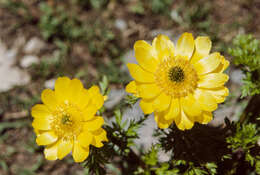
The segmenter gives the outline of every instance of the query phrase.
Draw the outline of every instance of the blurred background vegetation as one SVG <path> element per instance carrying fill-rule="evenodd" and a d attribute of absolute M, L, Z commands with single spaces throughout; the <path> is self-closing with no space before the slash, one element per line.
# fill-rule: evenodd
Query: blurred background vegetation
<path fill-rule="evenodd" d="M 0 0 L 0 80 L 3 87 L 0 87 L 0 174 L 6 175 L 13 174 L 18 175 L 53 174 L 88 174 L 88 169 L 84 169 L 83 165 L 75 164 L 70 156 L 61 161 L 50 162 L 45 160 L 42 152 L 43 148 L 36 145 L 31 125 L 30 109 L 33 104 L 40 102 L 40 93 L 45 88 L 52 88 L 56 78 L 64 75 L 81 79 L 86 87 L 108 81 L 110 90 L 122 90 L 131 79 L 124 64 L 135 59 L 132 48 L 135 41 L 142 39 L 150 41 L 159 33 L 167 34 L 174 42 L 180 34 L 186 31 L 191 32 L 194 36 L 207 35 L 213 40 L 213 51 L 221 52 L 232 64 L 228 71 L 231 78 L 228 84 L 231 93 L 222 108 L 228 107 L 229 111 L 220 111 L 221 121 L 217 120 L 213 126 L 219 127 L 213 129 L 209 127 L 196 127 L 192 130 L 185 133 L 185 138 L 196 137 L 192 133 L 204 133 L 210 130 L 217 136 L 222 136 L 218 142 L 220 147 L 209 148 L 209 153 L 221 152 L 221 156 L 203 157 L 200 150 L 187 158 L 182 149 L 174 147 L 177 152 L 166 162 L 161 163 L 158 159 L 159 147 L 166 151 L 170 151 L 178 138 L 182 134 L 173 127 L 168 132 L 159 130 L 155 132 L 162 145 L 154 145 L 146 152 L 140 152 L 141 159 L 134 163 L 135 155 L 129 149 L 133 144 L 133 139 L 138 138 L 137 129 L 142 126 L 143 121 L 130 122 L 128 129 L 123 128 L 118 110 L 115 114 L 118 126 L 110 127 L 106 126 L 106 130 L 117 133 L 108 137 L 113 140 L 125 136 L 123 151 L 114 152 L 114 159 L 123 155 L 123 160 L 113 160 L 117 166 L 110 164 L 106 166 L 107 174 L 143 174 L 197 174 L 260 174 L 259 147 L 259 111 L 260 75 L 260 48 L 259 44 L 260 34 L 260 1 L 254 0 L 108 0 Z M 124 109 L 137 100 L 132 97 L 128 96 L 116 103 L 114 107 Z M 114 116 L 114 112 L 108 107 L 102 111 L 107 118 Z M 199 149 L 203 149 L 209 145 L 195 145 Z M 95 167 L 92 161 L 88 160 L 89 167 Z M 201 143 L 211 143 L 211 140 L 202 140 Z M 129 154 L 133 156 L 133 160 L 129 160 Z M 102 80 L 104 74 L 108 77 Z M 18 73 L 22 77 L 14 76 Z M 177 138 L 166 139 L 173 136 Z M 221 168 L 217 173 L 217 167 Z"/>

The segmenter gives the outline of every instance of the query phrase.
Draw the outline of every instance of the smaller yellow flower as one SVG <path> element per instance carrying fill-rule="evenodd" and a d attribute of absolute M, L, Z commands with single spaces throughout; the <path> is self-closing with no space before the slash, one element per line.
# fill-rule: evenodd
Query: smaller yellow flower
<path fill-rule="evenodd" d="M 98 86 L 93 86 L 88 90 L 84 88 L 80 80 L 76 79 L 71 80 L 66 77 L 61 77 L 56 80 L 55 85 L 55 90 L 46 89 L 42 92 L 41 97 L 43 104 L 38 104 L 33 107 L 31 113 L 34 119 L 32 125 L 37 136 L 36 141 L 37 144 L 46 146 L 44 152 L 46 159 L 51 160 L 62 159 L 72 151 L 72 155 L 76 163 L 77 162 L 82 162 L 89 156 L 89 146 L 92 145 L 96 147 L 103 147 L 103 141 L 108 141 L 106 135 L 106 131 L 101 127 L 104 123 L 104 119 L 100 116 L 95 116 L 97 110 L 101 108 L 104 102 L 104 98 L 100 93 Z"/>

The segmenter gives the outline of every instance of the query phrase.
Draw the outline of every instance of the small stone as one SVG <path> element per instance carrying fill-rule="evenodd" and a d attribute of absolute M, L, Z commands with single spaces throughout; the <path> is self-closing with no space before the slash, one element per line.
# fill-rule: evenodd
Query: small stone
<path fill-rule="evenodd" d="M 145 149 L 144 150 L 144 151 L 148 151 L 151 147 L 151 145 L 156 143 L 159 141 L 154 137 L 153 136 L 153 132 L 157 127 L 157 125 L 154 119 L 153 113 L 147 117 L 148 118 L 144 121 L 144 125 L 138 130 L 139 138 L 140 139 L 135 139 L 135 144 L 136 142 L 137 147 Z M 128 108 L 124 111 L 123 116 L 123 122 L 126 120 L 130 121 L 131 120 L 138 120 L 142 118 L 143 116 L 144 118 L 143 113 L 140 107 L 139 102 L 137 102 L 130 108 Z M 139 150 L 135 150 L 136 152 Z"/>
<path fill-rule="evenodd" d="M 37 56 L 31 55 L 27 55 L 23 57 L 20 63 L 21 67 L 26 68 L 30 67 L 33 63 L 34 64 L 39 63 L 39 58 Z"/>
<path fill-rule="evenodd" d="M 239 85 L 240 86 L 244 85 L 243 84 L 242 80 L 245 76 L 243 73 L 240 69 L 233 69 L 235 70 L 231 71 L 230 76 L 230 80 L 235 83 Z"/>
<path fill-rule="evenodd" d="M 125 20 L 121 19 L 116 19 L 115 22 L 115 27 L 120 30 L 122 31 L 127 29 L 127 22 L 126 24 Z"/>
<path fill-rule="evenodd" d="M 134 50 L 130 50 L 126 52 L 123 57 L 123 61 L 124 65 L 123 63 L 122 66 L 120 68 L 122 72 L 128 72 L 128 69 L 126 65 L 129 63 L 133 63 L 137 64 L 137 62 L 135 56 Z"/>
<path fill-rule="evenodd" d="M 171 19 L 178 23 L 181 23 L 183 21 L 179 14 L 178 15 L 178 11 L 176 10 L 172 10 L 170 14 Z"/>
<path fill-rule="evenodd" d="M 14 49 L 7 50 L 4 44 L 0 42 L 0 87 L 0 92 L 4 92 L 9 90 L 15 86 L 19 86 L 28 84 L 30 81 L 30 75 L 26 72 L 22 70 L 15 66 L 17 51 L 18 50 Z"/>
<path fill-rule="evenodd" d="M 104 105 L 107 109 L 111 109 L 115 106 L 120 103 L 120 102 L 124 97 L 126 94 L 124 90 L 122 89 L 111 89 L 109 95 L 108 94 L 108 99 L 104 104 Z"/>
<path fill-rule="evenodd" d="M 54 89 L 56 79 L 52 79 L 45 81 L 44 86 L 45 88 Z"/>
<path fill-rule="evenodd" d="M 231 120 L 232 120 L 232 117 L 234 114 L 235 113 L 234 110 L 235 109 L 233 105 L 228 107 L 223 105 L 222 105 L 215 111 L 214 112 L 214 119 L 208 124 L 211 126 L 217 127 L 223 125 L 225 122 L 224 121 L 226 117 Z"/>
<path fill-rule="evenodd" d="M 30 39 L 25 46 L 23 51 L 27 54 L 38 53 L 44 48 L 45 44 L 43 41 L 36 37 L 34 37 Z"/>
<path fill-rule="evenodd" d="M 26 38 L 23 36 L 18 36 L 14 43 L 14 46 L 13 47 L 18 49 L 22 48 L 25 44 L 26 42 Z"/>

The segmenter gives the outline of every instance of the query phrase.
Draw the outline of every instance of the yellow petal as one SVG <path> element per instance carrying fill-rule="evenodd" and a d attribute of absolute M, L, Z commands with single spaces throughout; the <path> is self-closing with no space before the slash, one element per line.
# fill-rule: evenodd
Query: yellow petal
<path fill-rule="evenodd" d="M 171 102 L 171 98 L 172 100 L 171 96 L 164 94 L 166 93 L 161 93 L 153 102 L 153 108 L 158 111 L 162 111 L 166 110 L 169 106 Z"/>
<path fill-rule="evenodd" d="M 51 128 L 51 121 L 50 117 L 46 117 L 42 118 L 39 117 L 35 118 L 32 124 L 32 125 L 35 129 L 44 130 L 50 130 Z"/>
<path fill-rule="evenodd" d="M 214 73 L 222 73 L 226 70 L 229 65 L 230 64 L 228 60 L 226 60 L 224 56 L 220 55 L 220 58 L 221 62 L 216 70 L 214 70 Z"/>
<path fill-rule="evenodd" d="M 182 108 L 184 111 L 188 116 L 192 116 L 191 118 L 195 116 L 197 116 L 201 115 L 202 110 L 201 109 L 200 104 L 196 100 L 192 94 L 189 94 L 188 96 L 181 98 L 181 104 Z"/>
<path fill-rule="evenodd" d="M 216 88 L 221 87 L 227 82 L 229 78 L 226 74 L 220 73 L 211 73 L 206 75 L 200 76 L 200 80 L 198 82 L 198 87 L 205 88 Z"/>
<path fill-rule="evenodd" d="M 201 59 L 197 62 L 194 64 L 194 68 L 195 68 L 197 73 L 200 75 L 209 73 L 214 71 L 219 65 L 221 61 L 220 56 L 220 54 L 218 53 L 213 53 L 208 56 Z"/>
<path fill-rule="evenodd" d="M 41 95 L 41 98 L 43 102 L 49 109 L 53 111 L 54 110 L 56 110 L 57 104 L 57 102 L 55 94 L 53 90 L 49 89 L 45 89 L 45 91 L 44 89 Z"/>
<path fill-rule="evenodd" d="M 58 146 L 59 142 L 57 142 L 53 144 L 48 146 L 44 149 L 44 154 L 46 159 L 49 160 L 55 160 L 59 157 L 57 156 L 58 154 Z"/>
<path fill-rule="evenodd" d="M 37 144 L 40 145 L 48 145 L 53 143 L 57 141 L 58 137 L 54 132 L 45 132 L 37 136 L 36 141 Z"/>
<path fill-rule="evenodd" d="M 135 95 L 137 94 L 137 89 L 135 81 L 131 81 L 126 87 L 126 92 L 131 93 Z"/>
<path fill-rule="evenodd" d="M 202 110 L 209 111 L 213 111 L 217 109 L 217 103 L 215 99 L 211 94 L 204 90 L 196 89 L 194 93 L 194 96 L 195 98 L 199 103 L 202 109 Z"/>
<path fill-rule="evenodd" d="M 78 99 L 80 99 L 81 94 L 83 89 L 83 85 L 80 80 L 75 78 L 76 79 L 72 79 L 70 82 L 68 89 L 68 100 L 73 103 L 77 103 Z"/>
<path fill-rule="evenodd" d="M 57 99 L 60 103 L 64 103 L 64 101 L 68 100 L 68 90 L 70 83 L 71 80 L 67 77 L 59 77 L 55 82 L 55 94 L 57 98 Z"/>
<path fill-rule="evenodd" d="M 84 120 L 87 121 L 93 119 L 95 114 L 96 114 L 97 110 L 96 106 L 90 105 L 89 106 L 85 108 L 83 112 L 82 112 Z"/>
<path fill-rule="evenodd" d="M 148 84 L 144 83 L 137 83 L 137 89 L 138 93 L 140 96 L 141 97 L 146 99 L 150 99 L 155 97 L 158 96 L 161 91 L 157 85 L 153 83 Z"/>
<path fill-rule="evenodd" d="M 93 139 L 93 135 L 89 132 L 85 131 L 83 132 L 78 136 L 78 140 L 81 146 L 85 147 L 89 147 L 89 146 L 91 143 Z"/>
<path fill-rule="evenodd" d="M 174 57 L 174 53 L 175 49 L 173 42 L 165 35 L 158 35 L 153 41 L 153 42 L 152 46 L 155 47 L 156 51 L 157 51 L 158 57 L 160 61 L 166 58 L 173 57 Z"/>
<path fill-rule="evenodd" d="M 104 124 L 104 120 L 103 117 L 97 116 L 95 116 L 94 119 L 89 121 L 85 122 L 84 126 L 84 130 L 93 131 L 97 130 Z"/>
<path fill-rule="evenodd" d="M 172 98 L 171 104 L 169 108 L 170 109 L 166 111 L 164 118 L 167 120 L 175 119 L 180 113 L 180 104 L 179 99 L 175 99 L 177 98 L 173 99 Z"/>
<path fill-rule="evenodd" d="M 192 63 L 194 63 L 207 56 L 210 52 L 212 44 L 210 39 L 208 38 L 210 37 L 203 36 L 199 36 L 201 37 L 197 37 L 195 41 L 195 51 L 192 57 L 191 62 Z"/>
<path fill-rule="evenodd" d="M 103 129 L 101 128 L 93 132 L 92 133 L 94 137 L 94 139 L 93 139 L 91 144 L 94 146 L 99 148 L 103 146 L 103 143 L 101 142 L 108 141 L 106 134 L 106 131 Z"/>
<path fill-rule="evenodd" d="M 79 142 L 80 141 L 75 140 L 73 148 L 72 156 L 73 156 L 75 162 L 82 162 L 88 157 L 89 153 L 89 147 L 84 148 L 82 147 L 81 146 Z"/>
<path fill-rule="evenodd" d="M 68 154 L 72 151 L 73 143 L 73 141 L 71 140 L 67 140 L 64 139 L 60 140 L 60 141 L 58 145 L 58 158 L 61 160 L 62 159 Z"/>
<path fill-rule="evenodd" d="M 184 57 L 187 57 L 187 59 L 190 59 L 193 53 L 194 49 L 194 39 L 191 33 L 185 33 L 181 35 L 177 42 L 177 45 L 176 49 L 177 55 L 180 55 Z"/>
<path fill-rule="evenodd" d="M 228 88 L 224 87 L 219 87 L 221 88 L 218 88 L 206 90 L 208 92 L 214 97 L 217 103 L 221 103 L 224 102 L 224 101 L 226 97 L 227 96 L 229 95 L 229 91 Z"/>
<path fill-rule="evenodd" d="M 148 101 L 143 99 L 140 101 L 140 106 L 142 110 L 144 113 L 145 114 L 150 114 L 154 111 L 153 106 L 153 102 L 152 101 Z"/>
<path fill-rule="evenodd" d="M 154 80 L 154 76 L 153 74 L 146 71 L 139 66 L 140 65 L 128 63 L 127 66 L 131 75 L 136 81 L 141 82 L 147 83 L 152 82 L 156 81 Z"/>
<path fill-rule="evenodd" d="M 91 105 L 93 105 L 98 109 L 100 109 L 104 103 L 104 99 L 101 93 L 100 92 L 99 87 L 95 85 L 91 87 L 88 91 L 89 97 L 91 100 Z"/>
<path fill-rule="evenodd" d="M 213 118 L 212 112 L 204 111 L 203 114 L 203 121 L 200 123 L 205 124 L 206 124 L 210 122 Z"/>
<path fill-rule="evenodd" d="M 221 73 L 225 71 L 229 65 L 230 64 L 229 61 L 224 58 L 224 56 L 221 56 L 221 62 L 223 65 L 222 69 L 220 71 Z"/>
<path fill-rule="evenodd" d="M 210 122 L 211 121 L 213 117 L 212 112 L 205 111 L 204 110 L 200 116 L 196 116 L 195 120 L 200 123 L 202 124 L 206 124 Z"/>
<path fill-rule="evenodd" d="M 167 128 L 172 124 L 173 120 L 174 119 L 168 120 L 167 121 L 164 117 L 164 114 L 160 112 L 155 112 L 154 114 L 154 118 L 159 128 L 163 129 Z"/>
<path fill-rule="evenodd" d="M 193 127 L 194 123 L 194 121 L 191 121 L 189 117 L 185 114 L 183 110 L 181 112 L 181 117 L 180 122 L 176 123 L 176 126 L 181 130 L 191 129 Z"/>
<path fill-rule="evenodd" d="M 89 90 L 83 89 L 82 88 L 81 93 L 78 98 L 76 102 L 75 100 L 75 102 L 80 109 L 83 110 L 87 107 L 91 99 L 90 99 L 88 91 Z"/>
<path fill-rule="evenodd" d="M 37 137 L 39 134 L 42 134 L 42 131 L 35 128 L 34 127 L 34 131 Z M 45 132 L 44 130 L 43 132 Z"/>
<path fill-rule="evenodd" d="M 134 45 L 135 55 L 137 60 L 141 67 L 145 69 L 146 71 L 151 72 L 155 72 L 158 62 L 156 58 L 157 58 L 156 52 L 152 47 L 151 45 L 150 45 L 146 42 L 142 40 L 138 40 Z"/>
<path fill-rule="evenodd" d="M 46 105 L 42 104 L 36 104 L 36 105 L 32 107 L 31 111 L 31 115 L 36 118 L 43 118 L 50 117 L 52 115 L 50 111 L 49 110 Z"/>

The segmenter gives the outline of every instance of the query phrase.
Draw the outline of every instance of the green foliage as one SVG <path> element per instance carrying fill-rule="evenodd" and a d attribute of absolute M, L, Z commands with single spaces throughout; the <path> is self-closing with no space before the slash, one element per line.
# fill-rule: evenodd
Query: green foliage
<path fill-rule="evenodd" d="M 15 14 L 17 14 L 23 16 L 23 18 L 27 21 L 28 21 L 32 20 L 32 16 L 29 11 L 27 6 L 22 2 L 11 0 L 0 0 L 0 7 L 6 8 L 7 9 L 11 12 Z"/>
<path fill-rule="evenodd" d="M 110 83 L 125 83 L 129 82 L 130 78 L 130 77 L 127 73 L 122 71 L 118 68 L 121 63 L 121 60 L 117 59 L 114 59 L 113 63 L 112 61 L 106 64 L 102 63 L 101 62 L 98 66 L 99 73 L 103 75 L 103 74 L 107 75 L 107 77 Z"/>
<path fill-rule="evenodd" d="M 4 130 L 12 128 L 21 128 L 29 125 L 29 121 L 28 121 L 20 120 L 22 121 L 10 122 L 1 122 L 0 125 L 0 132 L 1 134 Z"/>
<path fill-rule="evenodd" d="M 108 2 L 108 0 L 76 0 L 77 4 L 79 4 L 81 6 L 89 8 L 99 9 L 105 6 Z"/>
<path fill-rule="evenodd" d="M 84 30 L 82 27 L 80 22 L 76 19 L 76 17 L 71 16 L 66 12 L 64 8 L 60 6 L 55 9 L 50 6 L 46 3 L 42 2 L 40 5 L 40 10 L 41 10 L 43 14 L 40 19 L 39 23 L 39 27 L 44 38 L 47 39 L 60 38 L 58 39 L 73 40 L 77 39 L 84 34 Z"/>
<path fill-rule="evenodd" d="M 61 40 L 56 40 L 55 43 L 57 45 L 58 49 L 53 55 L 52 57 L 48 58 L 41 59 L 40 63 L 38 64 L 33 64 L 30 69 L 31 73 L 34 76 L 31 78 L 35 79 L 39 79 L 41 78 L 46 80 L 47 79 L 53 76 L 60 76 L 64 75 L 65 71 L 66 71 L 65 64 L 68 53 L 70 48 L 69 47 L 66 43 L 59 41 Z"/>
<path fill-rule="evenodd" d="M 259 44 L 260 44 L 259 40 L 255 39 L 254 39 L 252 35 L 238 35 L 233 41 L 233 45 L 234 47 L 229 49 L 229 53 L 234 57 L 234 63 L 237 65 L 242 65 L 246 66 L 252 71 L 254 71 L 260 69 L 260 48 Z"/>
<path fill-rule="evenodd" d="M 102 81 L 99 82 L 99 84 L 101 91 L 102 95 L 107 95 L 108 93 L 108 86 L 109 82 L 107 76 L 104 75 L 102 78 Z"/>
<path fill-rule="evenodd" d="M 129 148 L 134 145 L 134 140 L 138 138 L 139 138 L 137 131 L 142 125 L 145 119 L 146 118 L 142 118 L 136 121 L 134 120 L 124 120 L 123 122 L 122 114 L 120 110 L 116 110 L 115 112 L 115 116 L 116 122 L 112 122 L 112 127 L 108 126 L 107 127 L 108 130 L 111 131 L 112 135 L 111 134 L 112 139 L 115 139 L 115 141 L 120 142 L 121 150 L 119 150 L 124 152 L 122 153 L 126 155 L 130 152 Z"/>
<path fill-rule="evenodd" d="M 169 14 L 172 3 L 173 5 L 173 0 L 149 0 L 149 4 L 150 2 L 152 12 L 157 13 Z"/>
<path fill-rule="evenodd" d="M 233 41 L 233 47 L 228 50 L 229 54 L 233 56 L 235 64 L 240 66 L 243 71 L 245 75 L 245 78 L 243 79 L 242 96 L 242 97 L 255 95 L 260 94 L 260 78 L 259 80 L 260 72 L 260 44 L 259 40 L 255 39 L 254 39 L 252 35 L 238 35 Z"/>
<path fill-rule="evenodd" d="M 60 6 L 56 8 L 50 6 L 46 3 L 40 3 L 40 9 L 43 14 L 40 18 L 39 24 L 39 28 L 41 31 L 43 38 L 47 40 L 54 40 L 54 41 L 58 40 L 71 42 L 80 41 L 86 44 L 88 48 L 90 53 L 95 56 L 100 56 L 107 52 L 110 56 L 119 56 L 120 52 L 119 51 L 119 45 L 115 42 L 116 40 L 114 32 L 107 26 L 104 26 L 102 22 L 97 20 L 93 21 L 82 21 L 77 18 L 73 13 L 68 13 L 64 7 Z M 93 2 L 99 2 L 97 1 L 93 1 Z"/>
<path fill-rule="evenodd" d="M 104 26 L 101 21 L 93 21 L 85 24 L 85 29 L 84 36 L 82 36 L 81 40 L 89 45 L 88 46 L 88 47 L 91 54 L 94 55 L 98 56 L 102 55 L 102 53 L 106 52 L 110 55 L 113 56 L 117 56 L 120 54 L 119 49 L 120 48 L 118 44 L 117 46 L 116 39 L 114 32 L 107 26 Z"/>
<path fill-rule="evenodd" d="M 145 9 L 143 4 L 142 1 L 138 1 L 138 2 L 130 7 L 130 11 L 136 14 L 143 15 L 145 14 Z"/>
<path fill-rule="evenodd" d="M 178 175 L 182 174 L 187 175 L 215 175 L 217 172 L 217 166 L 215 163 L 209 162 L 205 164 L 202 164 L 196 165 L 192 162 L 190 162 L 183 160 L 171 160 L 167 162 L 159 162 L 158 157 L 159 150 L 161 145 L 158 144 L 154 146 L 153 145 L 150 151 L 142 156 L 142 158 L 144 161 L 146 165 L 146 169 L 139 167 L 135 174 L 143 174 L 150 175 L 154 173 L 154 174 L 159 175 Z"/>
<path fill-rule="evenodd" d="M 90 148 L 90 152 L 88 157 L 86 161 L 82 164 L 87 170 L 87 174 L 103 175 L 106 174 L 105 164 L 109 163 L 108 162 L 108 160 L 111 155 L 110 153 L 111 153 L 110 147 L 107 145 L 103 146 L 105 147 L 100 148 L 96 148 L 92 146 Z"/>
<path fill-rule="evenodd" d="M 259 158 L 251 153 L 253 149 L 257 147 L 257 142 L 259 139 L 260 138 L 259 129 L 258 129 L 256 124 L 252 124 L 250 123 L 248 124 L 242 124 L 244 125 L 237 124 L 237 126 L 235 134 L 232 136 L 227 138 L 228 148 L 229 148 L 233 151 L 231 152 L 236 152 L 240 150 L 245 154 L 245 160 L 252 166 L 254 166 L 257 161 L 259 161 Z"/>
<path fill-rule="evenodd" d="M 125 97 L 125 101 L 127 104 L 134 105 L 139 99 L 140 98 L 133 95 L 128 95 Z"/>
<path fill-rule="evenodd" d="M 257 142 L 259 138 L 259 132 L 257 128 L 256 124 L 249 124 L 240 126 L 238 123 L 236 130 L 235 135 L 227 138 L 227 143 L 229 144 L 228 148 L 230 148 L 234 151 L 235 151 L 239 148 L 241 148 L 245 151 L 249 151 Z"/>
<path fill-rule="evenodd" d="M 230 125 L 234 126 L 236 126 L 231 129 L 232 133 L 231 136 L 227 137 L 226 140 L 230 153 L 228 154 L 223 155 L 222 163 L 221 161 L 220 164 L 221 167 L 220 172 L 222 174 L 244 174 L 246 173 L 251 174 L 249 172 L 254 173 L 252 174 L 257 173 L 260 159 L 259 154 L 259 147 L 256 142 L 260 139 L 259 130 L 256 124 L 248 123 L 250 124 L 238 124 L 233 123 Z M 222 167 L 225 166 L 225 168 Z"/>
<path fill-rule="evenodd" d="M 185 0 L 187 1 L 182 1 L 181 5 L 173 11 L 172 16 L 171 14 L 172 19 L 186 30 L 193 30 L 199 33 L 197 34 L 210 36 L 211 40 L 213 41 L 217 41 L 218 25 L 214 24 L 213 17 L 211 15 L 214 8 L 212 4 L 212 3 L 205 1 L 198 0 L 194 0 L 190 1 L 191 0 Z M 214 27 L 210 27 L 213 26 L 214 25 Z"/>

